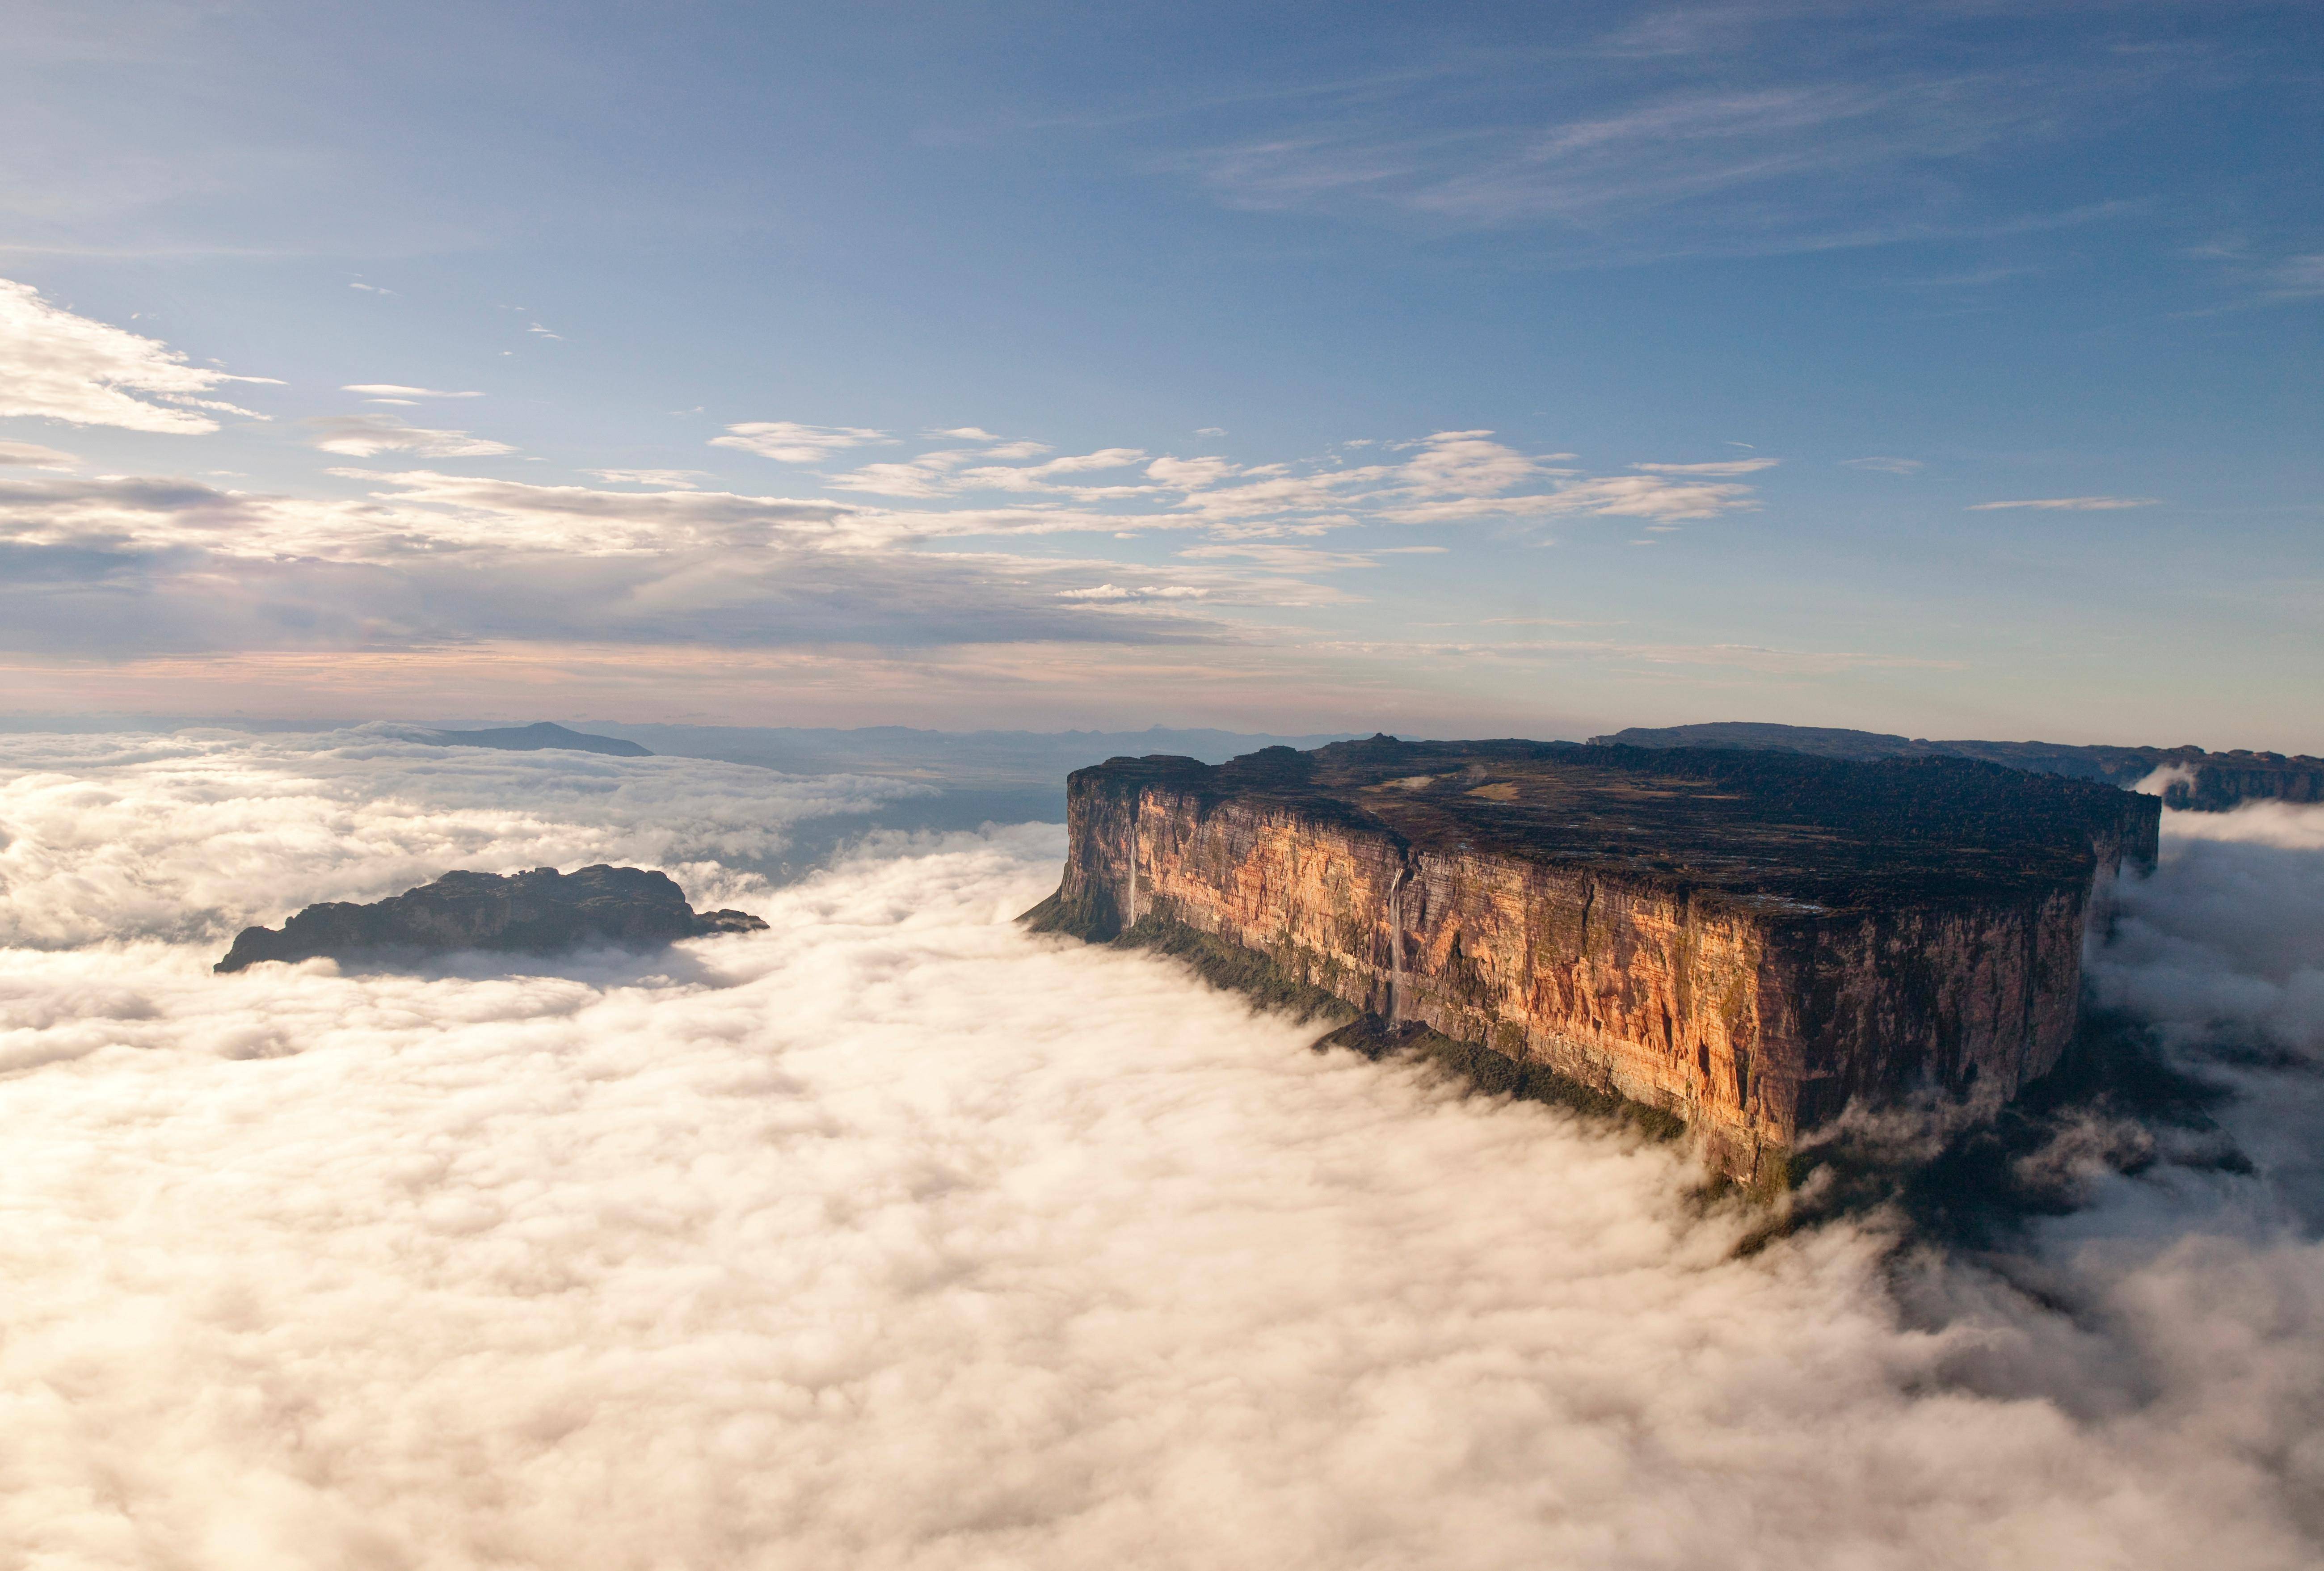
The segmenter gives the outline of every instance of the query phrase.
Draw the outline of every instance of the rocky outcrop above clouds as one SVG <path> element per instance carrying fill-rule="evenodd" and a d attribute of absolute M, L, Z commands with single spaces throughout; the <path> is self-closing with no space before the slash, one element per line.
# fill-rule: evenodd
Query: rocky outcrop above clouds
<path fill-rule="evenodd" d="M 1265 958 L 1276 979 L 1330 997 L 1395 1030 L 1417 1026 L 1681 1118 L 1701 1135 L 1715 1166 L 1742 1181 L 1776 1182 L 1800 1138 L 1853 1103 L 1879 1106 L 1924 1093 L 1990 1110 L 2055 1066 L 2077 1027 L 2083 936 L 2117 866 L 2153 863 L 2160 802 L 2109 788 L 1947 757 L 1859 763 L 1769 753 L 1677 752 L 1523 742 L 1410 744 L 1378 737 L 1302 753 L 1277 747 L 1215 768 L 1176 758 L 1116 759 L 1070 778 L 1068 864 L 1059 892 L 1027 915 L 1034 926 L 1097 940 L 1168 941 L 1186 930 Z"/>
<path fill-rule="evenodd" d="M 2246 800 L 2324 801 L 2324 758 L 2244 750 L 2212 752 L 2197 747 L 2082 745 L 2035 742 L 1934 741 L 1854 730 L 1759 723 L 1729 722 L 1665 727 L 1635 727 L 1590 739 L 1592 744 L 1657 748 L 1706 748 L 1788 751 L 1822 757 L 1866 760 L 1896 757 L 1953 756 L 1977 758 L 2013 768 L 2131 787 L 2164 770 L 2158 785 L 2164 805 L 2178 810 L 2225 811 Z"/>
<path fill-rule="evenodd" d="M 244 930 L 215 970 L 232 974 L 261 962 L 408 956 L 468 949 L 545 955 L 593 944 L 646 948 L 688 938 L 764 929 L 764 920 L 731 909 L 696 914 L 676 883 L 659 871 L 597 864 L 566 874 L 548 867 L 508 875 L 457 871 L 401 894 L 371 904 L 327 902 L 307 907 L 277 929 L 254 926 Z"/>

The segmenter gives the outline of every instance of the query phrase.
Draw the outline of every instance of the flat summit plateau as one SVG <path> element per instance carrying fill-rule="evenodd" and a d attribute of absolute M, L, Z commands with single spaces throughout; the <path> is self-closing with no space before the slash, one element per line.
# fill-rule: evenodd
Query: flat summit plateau
<path fill-rule="evenodd" d="M 1395 1028 L 1416 1024 L 1678 1116 L 1700 1132 L 1717 1167 L 1756 1182 L 1805 1133 L 1849 1105 L 1895 1103 L 1922 1092 L 1994 1106 L 2056 1064 L 2078 1021 L 2081 944 L 2119 865 L 2153 864 L 2161 804 L 2112 787 L 1949 756 L 1855 762 L 1784 753 L 1501 741 L 1408 744 L 1385 735 L 1302 752 L 1273 747 L 1215 767 L 1176 757 L 1118 758 L 1070 777 L 1068 864 L 1059 892 L 1027 916 L 1036 927 L 1101 941 L 1185 930 L 1264 958 L 1273 974 Z"/>

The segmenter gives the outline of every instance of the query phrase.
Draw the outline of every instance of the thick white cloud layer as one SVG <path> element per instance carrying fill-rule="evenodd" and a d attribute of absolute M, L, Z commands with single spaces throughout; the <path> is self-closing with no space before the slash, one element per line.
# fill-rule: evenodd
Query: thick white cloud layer
<path fill-rule="evenodd" d="M 2262 801 L 2227 814 L 2167 814 L 2163 860 L 2153 880 L 2126 883 L 2115 942 L 2095 956 L 2091 977 L 2099 1000 L 2157 1023 L 2164 1039 L 2181 1052 L 2200 1057 L 2206 1074 L 2236 1091 L 2220 1119 L 2272 1179 L 2268 1203 L 2287 1210 L 2310 1235 L 2324 1232 L 2324 809 Z"/>
<path fill-rule="evenodd" d="M 171 938 L 216 945 L 252 922 L 272 923 L 317 900 L 378 900 L 455 867 L 496 872 L 612 860 L 669 869 L 697 898 L 719 905 L 749 887 L 750 872 L 784 851 L 786 826 L 814 816 L 858 812 L 929 789 L 889 780 L 841 775 L 806 778 L 710 761 L 438 747 L 406 740 L 392 726 L 364 726 L 356 731 L 261 738 L 228 732 L 144 735 L 0 735 L 0 944 L 49 948 L 116 939 Z"/>
<path fill-rule="evenodd" d="M 326 963 L 211 977 L 216 945 L 159 942 L 151 911 L 0 967 L 0 1116 L 12 1134 L 0 1175 L 0 1545 L 43 1566 L 2285 1566 L 2313 1565 L 2324 1520 L 2324 1254 L 2241 1205 L 2264 1181 L 2216 1175 L 2116 1182 L 2025 1262 L 2056 1314 L 1979 1268 L 1928 1258 L 1895 1275 L 1876 1233 L 1835 1224 L 1737 1260 L 1744 1217 L 1691 1205 L 1687 1163 L 1536 1106 L 1462 1100 L 1399 1069 L 1303 1051 L 1305 1036 L 1152 960 L 1030 937 L 1007 920 L 1055 879 L 1059 833 L 1040 827 L 908 845 L 750 902 L 773 928 L 653 956 L 344 975 Z M 332 851 L 268 781 L 320 776 L 361 835 L 364 744 L 282 765 L 265 744 L 218 739 L 161 769 L 18 739 L 84 817 L 8 818 L 9 854 L 43 866 L 139 824 L 143 861 L 213 866 L 210 907 L 290 904 L 284 870 Z M 482 759 L 429 787 L 435 759 L 380 742 L 375 787 L 417 844 L 599 847 L 668 817 L 681 860 L 744 831 L 724 766 L 677 760 Z M 2146 919 L 2199 938 L 2214 890 L 2178 855 Z M 251 860 L 215 824 L 280 814 L 284 847 Z M 102 928 L 108 893 L 34 894 Z M 683 810 L 607 808 L 648 778 Z M 353 858 L 337 890 L 368 895 L 383 859 Z"/>
<path fill-rule="evenodd" d="M 2228 1030 L 2251 1042 L 2324 1063 L 2324 809 L 2258 801 L 2227 814 L 2172 814 L 2158 873 L 2153 880 L 2126 883 L 2116 945 L 2100 957 L 2096 972 L 2105 999 L 2165 1024 L 2178 1040 L 2194 1041 Z"/>

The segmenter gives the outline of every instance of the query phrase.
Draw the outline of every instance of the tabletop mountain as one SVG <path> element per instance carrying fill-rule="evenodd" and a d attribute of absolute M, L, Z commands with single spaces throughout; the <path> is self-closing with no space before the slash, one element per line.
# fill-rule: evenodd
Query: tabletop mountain
<path fill-rule="evenodd" d="M 1043 929 L 1200 951 L 1261 992 L 1369 1017 L 1377 1035 L 1420 1029 L 1682 1120 L 1698 1132 L 1715 1167 L 1745 1182 L 1777 1182 L 1801 1137 L 1855 1104 L 1879 1107 L 1928 1094 L 1992 1109 L 2057 1065 L 2078 1024 L 2082 945 L 2121 864 L 2153 864 L 2161 803 L 2110 787 L 1947 756 L 1856 762 L 1794 754 L 1525 742 L 1407 743 L 1383 735 L 1303 753 L 1273 747 L 1217 767 L 1176 757 L 1118 758 L 1070 776 L 1067 864 L 1059 891 L 1026 916 Z"/>

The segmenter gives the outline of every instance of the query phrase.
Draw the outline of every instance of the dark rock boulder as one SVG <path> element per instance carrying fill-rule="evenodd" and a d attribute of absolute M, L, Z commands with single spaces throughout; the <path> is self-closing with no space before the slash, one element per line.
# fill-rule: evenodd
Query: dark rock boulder
<path fill-rule="evenodd" d="M 660 872 L 597 864 L 567 875 L 547 867 L 508 875 L 460 871 L 374 904 L 321 902 L 293 915 L 281 930 L 252 926 L 239 935 L 217 972 L 238 972 L 255 963 L 388 953 L 438 953 L 466 949 L 544 954 L 595 943 L 646 948 L 680 938 L 765 929 L 764 920 L 733 910 L 696 914 L 676 883 Z"/>

